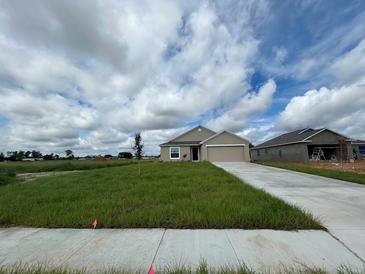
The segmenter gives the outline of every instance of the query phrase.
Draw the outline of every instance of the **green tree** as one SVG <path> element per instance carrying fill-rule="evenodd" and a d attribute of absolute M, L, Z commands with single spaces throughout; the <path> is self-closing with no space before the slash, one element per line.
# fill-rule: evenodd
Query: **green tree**
<path fill-rule="evenodd" d="M 46 160 L 53 160 L 54 159 L 54 155 L 52 152 L 51 154 L 47 154 L 43 156 L 43 159 Z"/>
<path fill-rule="evenodd" d="M 17 157 L 17 151 L 8 151 L 7 154 L 7 159 L 11 161 L 15 161 Z"/>
<path fill-rule="evenodd" d="M 42 153 L 40 151 L 32 150 L 32 157 L 35 158 L 41 158 L 42 157 Z"/>
<path fill-rule="evenodd" d="M 118 154 L 118 158 L 131 159 L 133 158 L 133 154 L 129 152 L 121 152 Z"/>
<path fill-rule="evenodd" d="M 1 151 L 0 156 L 0 162 L 3 162 L 5 159 L 5 157 L 3 153 Z"/>
<path fill-rule="evenodd" d="M 23 151 L 9 151 L 8 153 L 7 151 L 7 156 L 8 160 L 13 161 L 18 161 L 22 160 L 25 156 L 25 152 Z"/>
<path fill-rule="evenodd" d="M 21 150 L 20 150 L 17 155 L 16 160 L 21 160 L 25 158 L 25 152 Z"/>
<path fill-rule="evenodd" d="M 67 158 L 72 159 L 74 158 L 74 155 L 72 150 L 69 149 L 65 151 L 66 155 Z"/>
<path fill-rule="evenodd" d="M 25 154 L 25 158 L 30 158 L 32 156 L 32 152 L 30 151 L 26 151 Z"/>
<path fill-rule="evenodd" d="M 142 142 L 142 137 L 140 132 L 137 132 L 135 135 L 135 142 L 133 148 L 133 149 L 135 153 L 135 157 L 139 160 L 143 159 L 142 158 L 143 152 L 143 148 L 144 146 Z"/>

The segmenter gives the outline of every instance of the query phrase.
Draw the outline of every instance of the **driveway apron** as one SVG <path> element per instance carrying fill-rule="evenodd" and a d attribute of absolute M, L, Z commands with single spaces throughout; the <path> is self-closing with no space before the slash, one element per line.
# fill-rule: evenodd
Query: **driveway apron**
<path fill-rule="evenodd" d="M 321 221 L 324 226 L 328 229 L 330 233 L 347 247 L 355 254 L 365 261 L 365 185 L 357 184 L 334 179 L 292 171 L 245 162 L 221 162 L 214 164 L 241 179 L 245 182 L 257 188 L 262 189 L 275 196 L 287 202 L 298 206 L 310 212 Z"/>

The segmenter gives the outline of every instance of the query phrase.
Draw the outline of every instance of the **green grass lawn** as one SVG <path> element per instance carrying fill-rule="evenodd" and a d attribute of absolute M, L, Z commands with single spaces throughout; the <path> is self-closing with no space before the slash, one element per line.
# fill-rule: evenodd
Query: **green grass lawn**
<path fill-rule="evenodd" d="M 306 167 L 306 166 L 291 165 L 290 163 L 276 162 L 256 161 L 256 163 L 290 170 L 295 171 L 326 177 L 347 181 L 360 184 L 365 184 L 365 174 L 361 174 L 354 172 L 332 170 L 321 168 Z"/>
<path fill-rule="evenodd" d="M 0 162 L 0 173 L 12 172 L 13 173 L 32 173 L 36 172 L 59 171 L 84 170 L 94 169 L 98 168 L 113 167 L 118 166 L 135 163 L 135 161 L 127 160 L 113 160 L 107 161 L 83 160 L 52 160 L 48 161 L 22 162 Z"/>
<path fill-rule="evenodd" d="M 173 228 L 243 228 L 247 229 L 260 228 L 285 229 L 319 229 L 323 227 L 308 214 L 262 191 L 243 183 L 237 178 L 207 162 L 199 163 L 177 163 L 141 162 L 141 176 L 139 176 L 138 164 L 91 170 L 83 172 L 51 177 L 42 177 L 30 182 L 18 182 L 6 185 L 0 187 L 0 226 L 58 227 L 81 228 L 88 228 L 95 217 L 98 221 L 98 227 L 111 228 L 154 228 L 158 227 Z"/>
<path fill-rule="evenodd" d="M 137 163 L 136 161 L 128 160 L 115 160 L 102 162 L 93 160 L 53 160 L 51 161 L 22 162 L 0 162 L 0 186 L 8 184 L 16 181 L 16 174 L 23 173 L 31 173 L 61 171 L 86 170 L 102 168 L 128 165 Z"/>

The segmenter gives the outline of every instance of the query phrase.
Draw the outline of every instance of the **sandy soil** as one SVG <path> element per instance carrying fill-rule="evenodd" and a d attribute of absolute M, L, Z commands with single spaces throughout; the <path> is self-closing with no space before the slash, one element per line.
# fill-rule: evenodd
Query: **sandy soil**
<path fill-rule="evenodd" d="M 25 180 L 26 181 L 31 181 L 36 179 L 40 177 L 49 176 L 53 176 L 62 175 L 70 173 L 74 173 L 81 172 L 80 170 L 74 170 L 72 171 L 60 171 L 48 172 L 30 173 L 25 173 L 17 174 L 17 177 Z"/>

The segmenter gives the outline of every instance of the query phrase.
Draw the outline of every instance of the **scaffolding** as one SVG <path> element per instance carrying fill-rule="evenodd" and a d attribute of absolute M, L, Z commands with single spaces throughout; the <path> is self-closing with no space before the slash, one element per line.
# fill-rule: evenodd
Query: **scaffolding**
<path fill-rule="evenodd" d="M 342 160 L 344 155 L 346 155 L 341 147 L 342 146 L 312 146 L 309 150 L 309 159 L 312 161 L 325 161 L 338 162 L 338 160 Z"/>
<path fill-rule="evenodd" d="M 311 157 L 311 160 L 316 161 L 322 160 L 326 160 L 323 150 L 319 147 L 315 147 L 313 150 Z"/>

